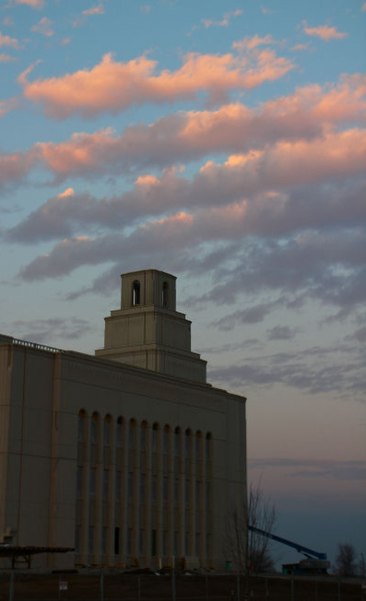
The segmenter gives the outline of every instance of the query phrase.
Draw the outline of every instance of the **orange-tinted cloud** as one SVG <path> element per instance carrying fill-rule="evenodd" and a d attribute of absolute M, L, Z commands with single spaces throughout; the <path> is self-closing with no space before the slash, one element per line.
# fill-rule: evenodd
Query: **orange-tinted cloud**
<path fill-rule="evenodd" d="M 9 239 L 25 243 L 40 240 L 58 239 L 82 232 L 95 231 L 95 224 L 107 230 L 121 231 L 142 222 L 150 232 L 153 223 L 167 226 L 200 222 L 216 237 L 234 238 L 242 234 L 263 234 L 314 226 L 326 216 L 328 223 L 345 223 L 350 218 L 358 222 L 366 217 L 366 205 L 356 193 L 345 204 L 341 193 L 341 203 L 337 191 L 343 181 L 356 180 L 363 176 L 366 147 L 366 131 L 353 130 L 330 134 L 324 138 L 305 141 L 281 142 L 257 152 L 230 156 L 221 164 L 210 161 L 191 179 L 171 170 L 164 173 L 160 178 L 147 174 L 136 179 L 134 187 L 119 196 L 99 200 L 86 194 L 77 194 L 69 188 L 48 201 L 8 233 Z M 324 199 L 317 203 L 313 196 Z"/>
<path fill-rule="evenodd" d="M 313 27 L 308 26 L 305 22 L 303 28 L 304 32 L 309 36 L 318 37 L 324 41 L 329 41 L 335 39 L 342 39 L 348 36 L 346 33 L 338 31 L 335 27 L 324 25 Z"/>
<path fill-rule="evenodd" d="M 215 110 L 181 112 L 170 115 L 148 125 L 129 126 L 120 135 L 109 128 L 92 133 L 74 133 L 70 139 L 57 143 L 41 142 L 32 147 L 28 152 L 15 155 L 22 165 L 27 154 L 33 155 L 29 165 L 34 166 L 36 162 L 44 167 L 60 181 L 73 176 L 89 178 L 106 174 L 121 173 L 153 167 L 165 168 L 176 163 L 198 159 L 214 152 L 226 152 L 232 157 L 252 155 L 266 146 L 285 141 L 323 140 L 324 135 L 345 125 L 363 123 L 366 119 L 366 75 L 343 76 L 338 84 L 324 86 L 312 85 L 297 89 L 294 94 L 268 101 L 255 110 L 239 103 L 224 105 Z M 15 100 L 7 100 L 0 103 L 0 116 L 15 107 Z M 146 185 L 145 175 L 140 177 L 139 185 Z M 19 172 L 23 175 L 25 171 L 21 168 Z"/>
<path fill-rule="evenodd" d="M 20 47 L 18 40 L 10 36 L 1 34 L 1 31 L 0 33 L 0 47 L 9 47 L 15 49 L 19 49 Z"/>
<path fill-rule="evenodd" d="M 296 184 L 313 183 L 336 177 L 350 176 L 357 173 L 361 174 L 364 170 L 364 158 L 366 154 L 366 130 L 355 129 L 337 133 L 330 133 L 319 139 L 287 141 L 280 141 L 262 152 L 245 154 L 241 158 L 235 155 L 233 161 L 230 156 L 221 166 L 211 161 L 204 169 L 205 176 L 212 178 L 216 181 L 225 177 L 238 178 L 242 181 L 243 189 L 251 192 L 262 189 L 278 189 Z"/>
<path fill-rule="evenodd" d="M 221 20 L 203 19 L 202 22 L 205 28 L 216 27 L 214 26 L 221 27 L 228 27 L 232 19 L 240 16 L 244 13 L 241 9 L 237 9 L 235 10 L 224 14 L 224 15 Z"/>
<path fill-rule="evenodd" d="M 54 30 L 52 26 L 53 25 L 52 21 L 48 18 L 46 17 L 42 17 L 38 23 L 37 23 L 32 27 L 32 31 L 33 31 L 42 35 L 46 37 L 51 37 L 55 34 Z"/>
<path fill-rule="evenodd" d="M 35 162 L 35 153 L 31 151 L 25 154 L 21 153 L 3 154 L 0 153 L 0 186 L 4 186 L 22 181 L 28 174 Z"/>
<path fill-rule="evenodd" d="M 16 108 L 16 107 L 18 103 L 17 99 L 13 98 L 2 101 L 0 99 L 0 117 L 4 116 L 7 113 Z M 3 158 L 8 155 L 2 154 Z M 1 54 L 0 56 L 0 62 L 1 60 Z M 1 175 L 0 177 L 0 182 L 1 180 Z"/>
<path fill-rule="evenodd" d="M 42 8 L 44 4 L 44 0 L 15 0 L 15 4 L 23 5 L 27 5 L 33 8 L 37 9 Z"/>
<path fill-rule="evenodd" d="M 81 12 L 85 16 L 90 16 L 104 14 L 104 9 L 103 5 L 99 5 L 92 7 Z"/>
<path fill-rule="evenodd" d="M 15 58 L 13 56 L 2 53 L 0 55 L 0 62 L 4 63 L 7 62 L 11 62 L 15 60 Z"/>
<path fill-rule="evenodd" d="M 194 159 L 212 152 L 239 152 L 256 149 L 281 140 L 291 140 L 318 137 L 339 123 L 366 121 L 366 76 L 355 75 L 342 78 L 338 85 L 323 87 L 315 85 L 298 89 L 293 95 L 276 99 L 263 104 L 260 109 L 251 109 L 239 103 L 225 105 L 214 111 L 192 111 L 169 116 L 147 126 L 129 127 L 119 135 L 109 129 L 90 134 L 84 133 L 74 134 L 69 140 L 59 143 L 38 143 L 37 148 L 41 161 L 59 178 L 75 175 L 93 176 L 105 172 L 113 172 L 116 167 L 123 170 L 150 165 L 163 166 L 179 161 Z"/>
<path fill-rule="evenodd" d="M 80 70 L 62 77 L 30 81 L 28 77 L 33 67 L 22 73 L 18 79 L 23 88 L 24 96 L 34 102 L 42 104 L 46 113 L 57 118 L 65 118 L 76 113 L 89 117 L 105 111 L 117 113 L 132 105 L 153 102 L 159 103 L 180 100 L 184 98 L 193 97 L 200 92 L 206 92 L 212 99 L 236 89 L 250 89 L 268 81 L 280 78 L 293 68 L 293 64 L 287 59 L 276 55 L 275 51 L 250 47 L 249 42 L 241 45 L 235 52 L 222 55 L 203 55 L 192 53 L 186 55 L 183 65 L 175 71 L 164 70 L 157 74 L 157 63 L 144 56 L 139 57 L 126 63 L 116 62 L 110 54 L 105 55 L 100 63 L 89 70 Z"/>

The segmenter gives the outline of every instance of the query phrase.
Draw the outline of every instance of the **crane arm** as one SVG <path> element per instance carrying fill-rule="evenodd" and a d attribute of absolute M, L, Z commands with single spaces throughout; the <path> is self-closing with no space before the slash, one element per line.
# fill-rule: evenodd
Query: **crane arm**
<path fill-rule="evenodd" d="M 328 556 L 324 553 L 318 552 L 308 548 L 304 546 L 294 542 L 265 531 L 254 526 L 248 525 L 248 529 L 251 531 L 271 539 L 286 545 L 295 549 L 299 552 L 304 554 L 307 557 L 314 557 L 320 560 L 326 560 Z"/>

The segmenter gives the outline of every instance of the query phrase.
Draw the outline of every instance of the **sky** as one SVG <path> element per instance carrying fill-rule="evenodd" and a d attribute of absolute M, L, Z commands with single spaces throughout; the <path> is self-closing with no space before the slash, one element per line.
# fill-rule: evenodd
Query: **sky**
<path fill-rule="evenodd" d="M 0 332 L 51 346 L 91 353 L 103 346 L 104 317 L 119 306 L 120 273 L 152 267 L 177 275 L 177 308 L 192 320 L 192 348 L 208 361 L 208 379 L 213 385 L 247 396 L 249 479 L 277 509 L 276 534 L 335 557 L 338 543 L 349 542 L 366 555 L 366 371 L 365 367 L 366 299 L 366 3 L 362 0 L 200 0 L 0 0 Z M 275 546 L 276 561 L 296 561 L 302 557 L 286 547 Z"/>

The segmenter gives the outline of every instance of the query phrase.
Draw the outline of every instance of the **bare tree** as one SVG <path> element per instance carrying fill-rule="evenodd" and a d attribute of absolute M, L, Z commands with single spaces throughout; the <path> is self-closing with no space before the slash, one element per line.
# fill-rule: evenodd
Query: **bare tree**
<path fill-rule="evenodd" d="M 260 486 L 250 485 L 247 504 L 233 510 L 229 518 L 227 525 L 227 534 L 225 548 L 226 556 L 232 560 L 237 570 L 243 573 L 254 572 L 258 573 L 263 572 L 273 571 L 274 565 L 270 552 L 270 540 L 254 532 L 248 530 L 248 524 L 271 533 L 276 520 L 276 514 L 274 505 L 266 498 Z"/>
<path fill-rule="evenodd" d="M 366 577 L 366 564 L 365 557 L 363 553 L 360 554 L 359 563 L 359 567 L 358 571 L 360 576 L 364 578 Z"/>
<path fill-rule="evenodd" d="M 268 533 L 272 532 L 276 519 L 276 513 L 275 506 L 265 496 L 260 486 L 255 487 L 251 485 L 249 489 L 248 506 L 248 525 L 258 528 Z M 270 539 L 250 530 L 248 530 L 248 566 L 249 570 L 256 573 L 274 571 L 274 563 L 270 551 Z"/>
<path fill-rule="evenodd" d="M 243 573 L 246 571 L 247 561 L 247 534 L 246 503 L 241 506 L 234 508 L 228 519 L 227 523 L 226 538 L 224 547 L 225 555 L 233 563 L 236 570 Z"/>
<path fill-rule="evenodd" d="M 354 548 L 352 544 L 346 543 L 340 543 L 338 546 L 338 551 L 335 562 L 335 572 L 340 576 L 346 577 L 355 575 L 357 570 L 356 567 L 356 553 Z"/>

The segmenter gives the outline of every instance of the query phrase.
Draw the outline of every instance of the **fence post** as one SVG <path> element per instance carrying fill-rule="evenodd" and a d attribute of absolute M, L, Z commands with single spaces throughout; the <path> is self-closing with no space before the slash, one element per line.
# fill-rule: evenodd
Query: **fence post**
<path fill-rule="evenodd" d="M 104 573 L 103 568 L 101 568 L 100 577 L 100 601 L 104 601 Z"/>
<path fill-rule="evenodd" d="M 171 576 L 172 594 L 172 601 L 176 601 L 176 580 L 175 565 L 175 561 L 173 557 L 173 564 Z"/>
<path fill-rule="evenodd" d="M 13 601 L 14 597 L 14 570 L 11 570 L 10 574 L 9 593 L 9 601 Z"/>

